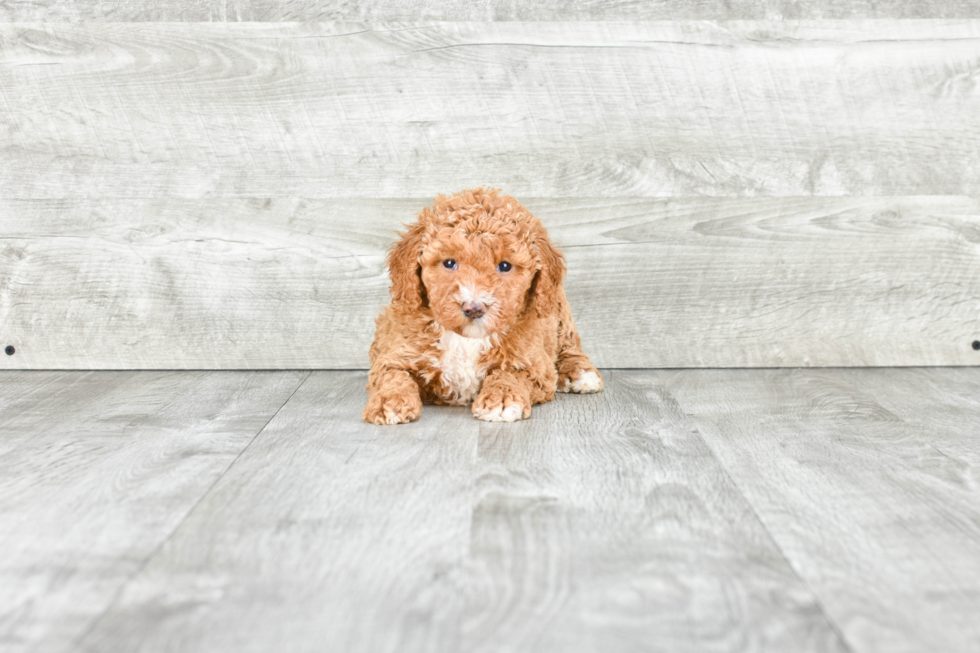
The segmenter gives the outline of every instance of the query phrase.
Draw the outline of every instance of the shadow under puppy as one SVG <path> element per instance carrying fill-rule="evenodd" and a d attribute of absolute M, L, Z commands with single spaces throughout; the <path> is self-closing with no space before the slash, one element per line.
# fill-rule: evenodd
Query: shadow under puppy
<path fill-rule="evenodd" d="M 418 419 L 424 403 L 462 405 L 471 404 L 475 417 L 489 421 L 513 421 L 529 417 L 532 405 L 552 400 L 556 390 L 581 393 L 599 392 L 603 387 L 602 379 L 582 348 L 563 289 L 564 257 L 552 244 L 542 223 L 515 199 L 494 189 L 479 188 L 436 198 L 433 206 L 422 209 L 417 220 L 388 251 L 392 301 L 376 319 L 377 329 L 370 353 L 369 398 L 362 417 L 373 424 L 397 424 Z"/>

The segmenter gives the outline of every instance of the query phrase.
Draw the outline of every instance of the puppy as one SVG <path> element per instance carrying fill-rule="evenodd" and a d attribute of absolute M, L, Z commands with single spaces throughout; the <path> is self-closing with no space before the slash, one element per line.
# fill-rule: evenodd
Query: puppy
<path fill-rule="evenodd" d="M 361 418 L 373 424 L 394 424 L 414 421 L 420 416 L 423 403 L 461 405 L 471 404 L 474 416 L 485 421 L 513 421 L 530 417 L 531 405 L 550 401 L 556 391 L 587 393 L 603 390 L 602 377 L 582 350 L 562 284 L 565 268 L 564 257 L 553 245 L 540 221 L 515 199 L 496 190 L 481 188 L 435 198 L 433 206 L 424 208 L 388 253 L 392 301 L 376 319 L 376 334 L 370 350 L 369 397 Z"/>

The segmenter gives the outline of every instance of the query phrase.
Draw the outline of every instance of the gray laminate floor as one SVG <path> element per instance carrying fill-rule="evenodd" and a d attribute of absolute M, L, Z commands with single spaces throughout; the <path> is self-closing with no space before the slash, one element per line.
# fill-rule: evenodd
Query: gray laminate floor
<path fill-rule="evenodd" d="M 461 408 L 427 407 L 419 423 L 377 428 L 360 422 L 365 372 L 12 372 L 0 373 L 0 648 L 4 651 L 529 651 L 980 651 L 980 368 L 870 369 L 606 371 L 607 391 L 597 396 L 560 396 L 519 424 L 484 424 Z"/>

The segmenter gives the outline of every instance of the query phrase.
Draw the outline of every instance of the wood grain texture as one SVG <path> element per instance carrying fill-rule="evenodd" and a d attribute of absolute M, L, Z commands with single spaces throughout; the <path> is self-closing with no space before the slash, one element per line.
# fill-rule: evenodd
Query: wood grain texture
<path fill-rule="evenodd" d="M 29 202 L 6 204 L 0 211 L 0 335 L 16 346 L 17 354 L 0 358 L 4 367 L 199 369 L 367 367 L 367 349 L 373 336 L 374 320 L 386 298 L 388 282 L 382 256 L 400 221 L 412 218 L 406 203 L 281 200 L 222 201 L 171 201 Z"/>
<path fill-rule="evenodd" d="M 187 521 L 181 535 L 171 539 L 78 648 L 85 651 L 118 650 L 249 651 L 365 651 L 458 650 L 439 628 L 453 626 L 459 606 L 455 590 L 459 564 L 467 556 L 479 422 L 463 407 L 424 409 L 421 421 L 388 430 L 359 421 L 365 397 L 365 373 L 314 372 L 268 427 Z"/>
<path fill-rule="evenodd" d="M 610 374 L 605 394 L 568 397 L 535 409 L 531 421 L 510 425 L 481 425 L 463 408 L 428 407 L 418 423 L 386 429 L 358 423 L 366 377 L 363 373 L 315 372 L 79 645 L 79 650 L 290 651 L 724 651 L 842 651 L 846 648 L 676 404 L 664 391 Z"/>
<path fill-rule="evenodd" d="M 426 197 L 464 187 L 491 183 L 524 197 L 733 196 L 980 194 L 980 94 L 974 81 L 980 49 L 980 20 L 852 21 L 610 22 L 449 22 L 433 24 L 225 23 L 0 24 L 0 152 L 0 195 L 10 198 L 190 197 Z"/>
<path fill-rule="evenodd" d="M 807 582 L 854 651 L 975 651 L 980 645 L 980 509 L 980 443 L 976 436 L 980 422 L 980 375 L 976 369 L 693 371 L 640 375 L 654 385 L 664 382 L 753 507 L 798 574 Z"/>
<path fill-rule="evenodd" d="M 291 372 L 272 373 L 252 372 L 121 373 L 1 372 L 0 377 L 0 561 L 0 648 L 9 653 L 67 651 L 113 600 L 122 587 L 155 552 L 308 374 Z"/>
<path fill-rule="evenodd" d="M 669 393 L 661 386 L 636 381 L 634 376 L 605 370 L 606 391 L 589 397 L 561 396 L 556 403 L 537 408 L 530 421 L 504 426 L 489 423 L 481 428 L 478 492 L 473 519 L 471 553 L 479 591 L 472 592 L 464 623 L 471 631 L 463 651 L 714 651 L 847 650 L 804 584 L 800 583 L 751 510 Z"/>
<path fill-rule="evenodd" d="M 977 365 L 980 355 L 970 344 L 980 337 L 976 306 L 980 305 L 980 202 L 964 197 L 896 197 L 892 198 L 622 199 L 572 199 L 520 198 L 541 218 L 569 257 L 566 289 L 587 351 L 600 366 L 659 367 Z M 0 358 L 3 368 L 185 368 L 365 368 L 375 315 L 388 300 L 383 254 L 395 231 L 431 199 L 371 200 L 264 199 L 0 201 L 0 346 L 14 344 L 17 354 Z"/>
<path fill-rule="evenodd" d="M 569 3 L 558 0 L 488 0 L 477 2 L 461 0 L 294 0 L 168 0 L 74 1 L 68 4 L 47 0 L 5 0 L 0 3 L 0 20 L 17 21 L 294 21 L 461 20 L 465 21 L 636 20 L 716 20 L 749 19 L 792 20 L 821 18 L 980 18 L 980 6 L 967 0 L 932 0 L 925 2 L 910 0 L 681 0 L 591 0 Z"/>

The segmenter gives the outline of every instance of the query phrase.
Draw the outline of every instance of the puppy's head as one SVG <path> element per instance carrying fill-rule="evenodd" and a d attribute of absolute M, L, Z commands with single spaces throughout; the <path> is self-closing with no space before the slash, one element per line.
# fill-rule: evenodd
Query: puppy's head
<path fill-rule="evenodd" d="M 563 256 L 551 243 L 542 224 L 518 201 L 493 189 L 478 188 L 449 196 L 438 196 L 433 205 L 422 210 L 418 219 L 389 251 L 388 261 L 392 282 L 390 290 L 393 302 L 413 310 L 429 310 L 442 327 L 464 336 L 477 338 L 507 331 L 530 310 L 543 317 L 557 311 L 559 292 L 565 269 Z"/>

